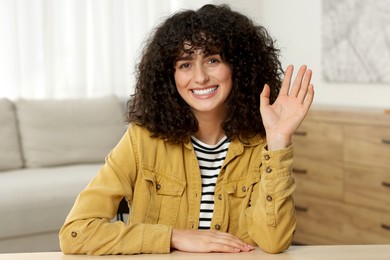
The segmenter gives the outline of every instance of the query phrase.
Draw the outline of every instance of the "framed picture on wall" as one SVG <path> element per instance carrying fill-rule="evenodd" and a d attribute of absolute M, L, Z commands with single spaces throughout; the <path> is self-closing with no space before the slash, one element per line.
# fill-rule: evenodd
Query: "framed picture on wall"
<path fill-rule="evenodd" d="M 322 0 L 322 73 L 324 81 L 328 82 L 357 83 L 390 83 L 390 0 Z"/>

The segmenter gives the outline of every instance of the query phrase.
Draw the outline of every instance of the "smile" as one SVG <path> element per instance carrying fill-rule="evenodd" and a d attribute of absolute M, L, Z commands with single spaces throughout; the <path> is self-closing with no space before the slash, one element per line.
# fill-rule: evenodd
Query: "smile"
<path fill-rule="evenodd" d="M 219 86 L 214 86 L 216 87 L 213 87 L 205 89 L 193 89 L 192 92 L 193 93 L 197 95 L 207 95 L 213 93 L 218 87 Z"/>

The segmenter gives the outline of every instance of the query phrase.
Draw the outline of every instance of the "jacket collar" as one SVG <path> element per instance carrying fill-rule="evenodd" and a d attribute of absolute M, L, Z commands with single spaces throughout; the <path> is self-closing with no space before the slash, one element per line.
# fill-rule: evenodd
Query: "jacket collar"
<path fill-rule="evenodd" d="M 242 153 L 244 149 L 244 147 L 251 147 L 259 145 L 263 143 L 264 143 L 264 138 L 260 135 L 259 134 L 251 138 L 241 141 L 237 138 L 236 138 L 232 140 L 230 145 L 235 155 L 238 155 Z M 193 148 L 190 137 L 189 135 L 184 141 L 184 146 L 188 149 L 192 150 Z"/>
<path fill-rule="evenodd" d="M 262 144 L 264 141 L 262 137 L 259 134 L 249 139 L 241 140 L 237 138 L 233 139 L 231 142 L 227 156 L 225 160 L 227 162 L 236 157 L 240 155 L 244 152 L 244 148 L 247 147 L 253 147 Z"/>

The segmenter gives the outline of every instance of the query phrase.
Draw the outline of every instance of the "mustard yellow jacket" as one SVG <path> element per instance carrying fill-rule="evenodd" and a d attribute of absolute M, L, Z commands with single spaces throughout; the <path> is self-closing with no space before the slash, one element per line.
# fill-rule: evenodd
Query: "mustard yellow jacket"
<path fill-rule="evenodd" d="M 130 125 L 120 142 L 107 157 L 98 174 L 79 195 L 59 234 L 62 251 L 67 254 L 91 254 L 95 255 L 110 254 L 169 253 L 172 227 L 183 229 L 198 229 L 201 193 L 201 180 L 199 166 L 190 139 L 181 144 L 174 144 L 150 136 L 150 132 L 140 126 Z M 259 135 L 245 143 L 235 139 L 231 143 L 215 187 L 215 207 L 211 225 L 212 229 L 228 232 L 253 245 L 257 245 L 266 252 L 276 253 L 287 249 L 291 243 L 296 223 L 295 213 L 292 195 L 295 185 L 291 172 L 293 152 L 292 146 L 279 151 L 267 151 L 263 139 Z M 131 210 L 127 223 L 110 221 L 115 217 L 121 197 L 125 197 Z"/>

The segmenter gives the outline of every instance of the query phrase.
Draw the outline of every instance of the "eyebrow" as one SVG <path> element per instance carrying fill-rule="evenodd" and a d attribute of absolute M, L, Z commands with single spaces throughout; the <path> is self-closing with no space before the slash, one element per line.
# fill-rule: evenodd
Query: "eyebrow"
<path fill-rule="evenodd" d="M 182 61 L 189 61 L 193 59 L 192 55 L 187 55 L 183 56 L 180 56 L 175 59 L 175 62 Z"/>
<path fill-rule="evenodd" d="M 179 56 L 175 59 L 175 63 L 179 61 L 189 61 L 193 59 L 192 54 L 189 54 L 185 55 Z M 210 53 L 207 55 L 201 55 L 205 58 L 216 55 L 220 55 L 220 53 Z"/>

